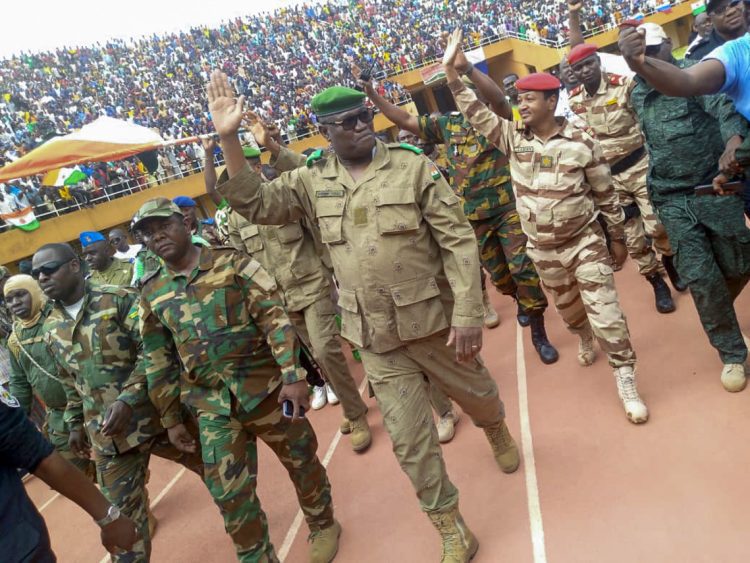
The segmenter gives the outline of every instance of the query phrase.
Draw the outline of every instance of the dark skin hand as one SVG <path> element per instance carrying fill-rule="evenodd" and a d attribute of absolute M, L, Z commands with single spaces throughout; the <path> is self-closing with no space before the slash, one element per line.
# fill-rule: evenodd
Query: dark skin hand
<path fill-rule="evenodd" d="M 104 435 L 110 437 L 123 433 L 127 428 L 130 422 L 132 415 L 132 408 L 122 401 L 117 400 L 107 410 L 101 430 Z"/>
<path fill-rule="evenodd" d="M 286 400 L 290 400 L 293 405 L 293 412 L 292 421 L 298 421 L 304 418 L 300 407 L 304 408 L 307 412 L 309 409 L 309 395 L 307 382 L 303 380 L 292 384 L 283 385 L 280 392 L 278 400 L 280 405 Z"/>
<path fill-rule="evenodd" d="M 81 428 L 70 430 L 68 443 L 71 450 L 77 458 L 87 459 L 91 459 L 91 448 L 84 430 Z"/>
<path fill-rule="evenodd" d="M 184 424 L 180 423 L 168 429 L 168 433 L 169 441 L 180 451 L 186 453 L 195 453 L 197 450 L 197 443 L 195 439 L 187 430 Z"/>

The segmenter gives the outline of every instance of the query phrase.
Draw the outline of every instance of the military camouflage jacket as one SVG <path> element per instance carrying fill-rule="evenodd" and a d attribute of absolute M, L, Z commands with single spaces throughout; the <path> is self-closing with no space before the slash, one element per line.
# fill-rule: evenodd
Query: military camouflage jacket
<path fill-rule="evenodd" d="M 115 258 L 107 269 L 103 271 L 91 270 L 90 280 L 95 283 L 102 285 L 112 285 L 124 287 L 130 286 L 133 276 L 133 265 L 130 261 Z"/>
<path fill-rule="evenodd" d="M 748 123 L 737 113 L 731 100 L 724 95 L 700 96 L 681 98 L 665 96 L 652 88 L 644 79 L 636 77 L 636 86 L 631 95 L 631 103 L 639 118 L 649 152 L 649 193 L 655 204 L 662 202 L 671 194 L 678 193 L 692 194 L 693 187 L 702 184 L 710 184 L 718 172 L 718 163 L 728 139 L 736 135 L 746 138 L 748 134 Z M 683 68 L 691 65 L 680 60 L 678 67 Z"/>
<path fill-rule="evenodd" d="M 285 173 L 271 183 L 265 183 L 247 167 L 232 179 L 217 187 L 239 213 L 256 223 L 279 224 L 307 217 L 319 228 L 322 242 L 328 246 L 339 287 L 339 305 L 342 310 L 342 336 L 358 346 L 380 353 L 396 349 L 411 341 L 444 331 L 450 326 L 482 326 L 483 310 L 479 280 L 479 263 L 475 235 L 461 208 L 460 201 L 434 165 L 416 148 L 398 144 L 386 145 L 377 140 L 373 160 L 360 179 L 355 182 L 335 155 L 323 160 L 309 159 L 307 167 Z"/>
<path fill-rule="evenodd" d="M 141 357 L 141 342 L 138 326 L 137 310 L 138 295 L 133 289 L 93 284 L 87 281 L 82 306 L 76 318 L 71 318 L 60 303 L 56 303 L 43 327 L 52 354 L 58 364 L 58 370 L 67 398 L 65 420 L 74 428 L 85 422 L 87 433 L 96 452 L 101 455 L 113 455 L 127 451 L 163 432 L 156 411 L 147 396 L 146 380 Z M 133 409 L 130 425 L 124 433 L 113 438 L 102 435 L 100 431 L 108 407 L 116 400 L 124 401 Z"/>
<path fill-rule="evenodd" d="M 622 238 L 624 217 L 612 184 L 610 171 L 598 142 L 587 132 L 570 124 L 562 118 L 559 131 L 546 142 L 537 137 L 521 123 L 502 119 L 477 100 L 476 95 L 458 79 L 448 83 L 458 106 L 475 128 L 503 151 L 511 155 L 511 172 L 517 199 L 516 203 L 522 227 L 532 246 L 543 248 L 554 248 L 564 244 L 581 233 L 594 221 L 600 211 L 604 217 L 613 238 Z"/>
<path fill-rule="evenodd" d="M 630 94 L 635 85 L 633 78 L 603 72 L 599 87 L 593 95 L 589 95 L 584 86 L 580 84 L 569 93 L 569 105 L 571 110 L 582 118 L 595 134 L 608 164 L 612 165 L 643 146 L 644 142 L 637 118 L 630 101 Z"/>
<path fill-rule="evenodd" d="M 459 112 L 435 118 L 421 115 L 418 119 L 421 139 L 438 144 L 445 144 L 450 183 L 455 192 L 463 201 L 464 214 L 471 220 L 482 220 L 505 212 L 514 208 L 514 197 L 511 183 L 507 157 L 473 129 L 468 121 Z"/>
<path fill-rule="evenodd" d="M 274 278 L 282 292 L 286 308 L 290 311 L 300 311 L 322 298 L 329 298 L 331 293 L 329 265 L 323 263 L 329 252 L 319 243 L 319 232 L 311 227 L 305 218 L 281 226 L 255 225 L 233 210 L 229 213 L 228 226 L 229 243 L 236 249 L 249 254 L 259 262 Z M 280 171 L 293 170 L 305 164 L 306 158 L 283 147 L 278 157 L 272 164 Z"/>
<path fill-rule="evenodd" d="M 67 432 L 67 426 L 64 422 L 64 413 L 67 401 L 62 384 L 54 378 L 59 378 L 57 366 L 44 338 L 44 324 L 53 306 L 49 302 L 42 312 L 42 316 L 35 326 L 26 328 L 18 322 L 14 324 L 13 331 L 8 340 L 11 366 L 10 391 L 18 400 L 27 415 L 31 413 L 34 393 L 42 400 L 47 410 L 47 425 L 49 430 L 60 433 Z"/>
<path fill-rule="evenodd" d="M 295 333 L 285 311 L 273 280 L 257 261 L 230 248 L 202 248 L 198 267 L 188 276 L 174 273 L 164 264 L 143 283 L 140 306 L 140 324 L 144 345 L 145 368 L 150 396 L 161 416 L 163 425 L 168 428 L 179 422 L 180 394 L 185 403 L 196 409 L 226 415 L 231 415 L 231 394 L 248 413 L 282 383 L 292 383 L 303 380 L 306 374 L 298 366 L 298 347 Z M 179 359 L 181 370 L 173 370 L 175 358 Z"/>

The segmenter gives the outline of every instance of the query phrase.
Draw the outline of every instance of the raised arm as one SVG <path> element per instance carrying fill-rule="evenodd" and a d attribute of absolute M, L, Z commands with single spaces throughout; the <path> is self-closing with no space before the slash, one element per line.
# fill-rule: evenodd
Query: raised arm
<path fill-rule="evenodd" d="M 645 42 L 642 30 L 630 27 L 621 29 L 618 41 L 619 48 L 629 67 L 657 90 L 665 95 L 677 97 L 689 97 L 718 93 L 721 89 L 725 80 L 725 70 L 723 64 L 715 59 L 704 60 L 686 69 L 681 69 L 671 63 L 645 56 Z"/>
<path fill-rule="evenodd" d="M 399 128 L 410 132 L 419 136 L 419 127 L 417 117 L 412 115 L 406 111 L 393 104 L 377 93 L 369 79 L 365 81 L 360 79 L 361 73 L 360 69 L 354 65 L 352 72 L 358 80 L 359 85 L 368 97 L 383 114 Z"/>
<path fill-rule="evenodd" d="M 222 198 L 220 194 L 216 191 L 217 177 L 214 158 L 214 151 L 216 147 L 216 141 L 212 138 L 202 138 L 201 141 L 205 151 L 204 162 L 204 180 L 206 192 L 217 207 L 221 204 Z"/>
<path fill-rule="evenodd" d="M 569 16 L 569 40 L 571 49 L 579 44 L 584 43 L 584 39 L 580 22 L 580 12 L 583 4 L 582 0 L 575 0 L 568 2 Z"/>

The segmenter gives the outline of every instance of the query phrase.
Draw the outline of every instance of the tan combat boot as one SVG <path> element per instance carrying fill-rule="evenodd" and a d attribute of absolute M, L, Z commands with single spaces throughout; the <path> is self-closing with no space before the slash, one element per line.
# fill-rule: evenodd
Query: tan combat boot
<path fill-rule="evenodd" d="M 310 545 L 310 563 L 330 563 L 334 558 L 338 550 L 339 544 L 339 539 L 342 529 L 340 524 L 335 519 L 333 525 L 327 528 L 320 530 L 312 531 L 308 537 L 308 541 Z"/>
<path fill-rule="evenodd" d="M 485 327 L 490 328 L 495 328 L 500 324 L 500 320 L 499 316 L 493 306 L 491 302 L 486 289 L 484 289 L 482 293 L 483 297 L 484 313 L 484 323 Z"/>
<path fill-rule="evenodd" d="M 636 424 L 647 422 L 649 414 L 646 405 L 640 397 L 637 389 L 634 370 L 631 366 L 624 366 L 614 370 L 615 377 L 619 396 L 623 404 L 627 416 L 630 421 Z"/>
<path fill-rule="evenodd" d="M 596 356 L 594 345 L 594 337 L 589 325 L 586 330 L 579 335 L 580 341 L 579 340 L 578 360 L 580 365 L 586 367 L 591 365 L 594 363 Z"/>
<path fill-rule="evenodd" d="M 473 558 L 479 547 L 478 542 L 466 525 L 456 505 L 447 511 L 427 513 L 430 519 L 440 535 L 442 540 L 442 554 L 441 563 L 467 563 Z"/>
<path fill-rule="evenodd" d="M 346 435 L 351 433 L 351 425 L 350 421 L 346 418 L 344 418 L 341 423 L 340 426 L 339 430 L 341 434 Z"/>
<path fill-rule="evenodd" d="M 726 391 L 731 392 L 737 392 L 741 391 L 745 388 L 747 383 L 745 366 L 742 364 L 725 364 L 722 370 L 721 381 Z"/>
<path fill-rule="evenodd" d="M 460 419 L 458 412 L 452 409 L 447 413 L 440 417 L 436 425 L 438 434 L 439 442 L 442 443 L 446 443 L 452 440 L 455 434 L 455 427 Z"/>
<path fill-rule="evenodd" d="M 512 473 L 516 471 L 520 463 L 520 458 L 517 445 L 511 435 L 504 420 L 499 423 L 483 429 L 492 448 L 494 456 L 499 467 L 505 473 Z"/>
<path fill-rule="evenodd" d="M 365 451 L 370 446 L 372 439 L 371 432 L 367 420 L 366 415 L 363 415 L 358 418 L 349 422 L 351 433 L 350 439 L 353 450 L 359 453 Z"/>

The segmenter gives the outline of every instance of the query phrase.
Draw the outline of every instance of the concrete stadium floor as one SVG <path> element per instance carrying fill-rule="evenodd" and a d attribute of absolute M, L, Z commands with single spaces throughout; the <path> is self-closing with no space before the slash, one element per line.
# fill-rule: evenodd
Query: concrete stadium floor
<path fill-rule="evenodd" d="M 483 433 L 462 416 L 455 439 L 443 448 L 449 473 L 460 492 L 462 513 L 481 544 L 475 563 L 514 562 L 738 562 L 747 560 L 746 506 L 750 503 L 750 482 L 746 477 L 750 453 L 744 433 L 750 412 L 750 390 L 733 395 L 723 390 L 719 378 L 721 362 L 703 332 L 689 294 L 674 294 L 678 309 L 671 315 L 659 315 L 654 309 L 652 289 L 629 260 L 616 280 L 638 358 L 639 388 L 650 409 L 650 422 L 638 427 L 628 422 L 620 405 L 611 371 L 602 352 L 593 366 L 583 369 L 576 362 L 577 339 L 568 333 L 554 310 L 547 314 L 548 333 L 562 355 L 557 365 L 543 366 L 532 347 L 528 330 L 517 327 L 514 302 L 497 293 L 492 298 L 503 321 L 495 330 L 486 330 L 483 358 L 499 384 L 511 430 L 525 457 L 517 473 L 505 476 L 496 467 Z M 309 414 L 319 439 L 319 455 L 327 465 L 333 491 L 336 516 L 344 527 L 337 562 L 437 562 L 440 557 L 439 537 L 419 508 L 410 484 L 396 463 L 374 399 L 367 399 L 374 442 L 368 453 L 356 455 L 337 431 L 342 416 L 340 407 L 331 407 Z M 237 561 L 218 511 L 201 481 L 178 466 L 155 457 L 149 489 L 159 527 L 153 543 L 152 561 L 176 563 Z M 269 519 L 272 539 L 281 560 L 294 563 L 307 561 L 306 531 L 288 475 L 268 448 L 260 446 L 259 495 Z M 60 562 L 95 563 L 108 559 L 95 524 L 79 509 L 34 478 L 26 486 L 46 520 Z M 750 292 L 745 291 L 736 304 L 743 333 L 750 336 Z M 362 365 L 351 363 L 357 380 L 362 381 Z"/>

